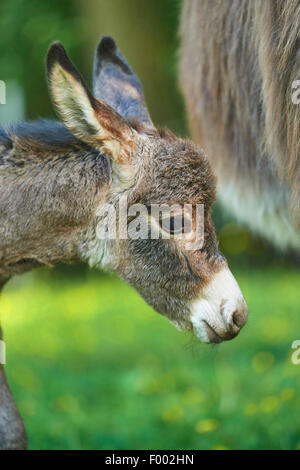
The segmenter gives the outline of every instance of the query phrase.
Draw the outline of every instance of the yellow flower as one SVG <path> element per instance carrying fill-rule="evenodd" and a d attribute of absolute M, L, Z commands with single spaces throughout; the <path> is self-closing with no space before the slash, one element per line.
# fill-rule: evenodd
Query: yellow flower
<path fill-rule="evenodd" d="M 274 360 L 275 359 L 273 354 L 269 352 L 258 352 L 253 358 L 252 362 L 252 366 L 253 370 L 257 373 L 263 373 L 265 372 L 273 366 Z"/>
<path fill-rule="evenodd" d="M 205 396 L 203 392 L 200 388 L 196 387 L 191 387 L 187 389 L 186 389 L 184 393 L 182 395 L 182 400 L 185 404 L 190 405 L 197 405 L 202 402 L 205 398 Z"/>
<path fill-rule="evenodd" d="M 295 394 L 295 390 L 291 388 L 286 388 L 288 389 L 284 389 L 281 393 L 281 400 L 283 401 L 287 401 L 291 399 Z"/>
<path fill-rule="evenodd" d="M 219 422 L 215 419 L 205 419 L 196 423 L 196 424 L 195 428 L 196 432 L 202 434 L 211 432 L 216 430 L 219 426 Z"/>
<path fill-rule="evenodd" d="M 258 409 L 258 407 L 257 405 L 253 403 L 250 403 L 246 405 L 244 409 L 244 414 L 248 416 L 251 416 L 257 413 Z"/>
<path fill-rule="evenodd" d="M 225 446 L 223 445 L 217 445 L 213 447 L 212 446 L 212 450 L 227 450 L 229 449 Z"/>
<path fill-rule="evenodd" d="M 274 411 L 277 407 L 278 408 L 279 403 L 279 399 L 277 397 L 273 396 L 269 396 L 264 399 L 263 400 L 261 404 L 262 410 L 262 411 L 266 413 L 270 413 Z"/>
<path fill-rule="evenodd" d="M 149 377 L 145 376 L 147 377 L 139 377 L 135 384 L 135 388 L 138 393 L 145 395 L 149 395 L 157 393 L 159 390 L 159 381 L 155 378 Z"/>
<path fill-rule="evenodd" d="M 283 318 L 279 317 L 278 318 L 273 316 L 272 318 L 266 318 L 265 325 L 262 332 L 264 337 L 269 343 L 274 344 L 280 344 L 286 337 L 290 331 L 290 322 Z"/>
<path fill-rule="evenodd" d="M 163 411 L 162 416 L 163 421 L 168 422 L 173 422 L 177 421 L 181 419 L 183 415 L 183 411 L 181 407 L 177 405 L 175 405 L 168 408 Z"/>

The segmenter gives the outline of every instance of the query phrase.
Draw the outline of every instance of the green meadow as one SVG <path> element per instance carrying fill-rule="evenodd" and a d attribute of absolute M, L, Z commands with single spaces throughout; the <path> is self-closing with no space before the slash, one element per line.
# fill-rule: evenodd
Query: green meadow
<path fill-rule="evenodd" d="M 234 271 L 248 302 L 249 310 L 249 322 L 237 338 L 217 346 L 200 345 L 191 334 L 180 333 L 163 317 L 157 314 L 128 286 L 113 276 L 89 272 L 79 276 L 67 276 L 58 271 L 56 277 L 42 270 L 13 281 L 6 287 L 0 305 L 7 349 L 7 375 L 28 430 L 30 449 L 293 449 L 300 448 L 300 366 L 292 363 L 292 342 L 300 337 L 299 294 L 300 272 L 295 267 L 266 267 L 261 268 L 239 268 Z"/>
<path fill-rule="evenodd" d="M 180 333 L 164 318 L 148 307 L 135 291 L 115 277 L 76 267 L 40 270 L 10 281 L 0 296 L 0 317 L 7 348 L 7 375 L 28 431 L 29 449 L 300 449 L 300 366 L 292 363 L 292 343 L 300 338 L 300 269 L 292 258 L 275 252 L 261 240 L 255 238 L 216 205 L 213 216 L 221 247 L 243 291 L 249 307 L 249 321 L 236 339 L 216 346 L 201 345 L 191 334 Z M 45 57 L 51 41 L 60 40 L 86 81 L 91 87 L 94 51 L 100 36 L 108 34 L 115 38 L 121 50 L 140 77 L 153 122 L 183 136 L 188 135 L 187 119 L 178 85 L 179 23 L 181 0 L 113 0 L 65 0 L 61 3 L 50 0 L 0 0 L 0 80 L 6 82 L 6 105 L 0 107 L 0 126 L 21 120 L 55 116 L 47 88 L 45 73 Z"/>

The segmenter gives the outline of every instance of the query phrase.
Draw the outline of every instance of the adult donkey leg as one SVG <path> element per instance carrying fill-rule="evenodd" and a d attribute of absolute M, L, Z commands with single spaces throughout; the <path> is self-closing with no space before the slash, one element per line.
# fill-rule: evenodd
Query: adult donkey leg
<path fill-rule="evenodd" d="M 27 437 L 23 421 L 18 411 L 10 390 L 7 381 L 3 364 L 1 364 L 1 356 L 0 358 L 0 450 L 26 449 L 27 445 Z M 2 331 L 0 326 L 0 340 L 2 340 Z"/>
<path fill-rule="evenodd" d="M 0 450 L 20 449 L 26 449 L 27 445 L 27 437 L 23 421 L 17 409 L 6 379 L 4 369 L 2 365 L 0 365 Z"/>

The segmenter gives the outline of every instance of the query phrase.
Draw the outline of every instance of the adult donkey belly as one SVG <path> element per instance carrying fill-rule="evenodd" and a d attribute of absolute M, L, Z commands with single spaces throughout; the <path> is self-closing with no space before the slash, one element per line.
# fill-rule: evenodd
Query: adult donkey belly
<path fill-rule="evenodd" d="M 257 40 L 259 29 L 256 19 L 259 12 L 255 10 L 254 3 L 242 0 L 235 2 L 227 0 L 216 2 L 209 0 L 186 0 L 183 7 L 181 25 L 180 82 L 185 99 L 193 139 L 202 146 L 212 161 L 212 166 L 218 177 L 218 195 L 224 205 L 236 215 L 238 219 L 279 247 L 300 250 L 300 230 L 291 214 L 291 186 L 287 178 L 280 176 L 279 166 L 274 154 L 281 151 L 273 141 L 274 155 L 270 146 L 266 142 L 268 103 L 263 94 L 265 84 Z"/>

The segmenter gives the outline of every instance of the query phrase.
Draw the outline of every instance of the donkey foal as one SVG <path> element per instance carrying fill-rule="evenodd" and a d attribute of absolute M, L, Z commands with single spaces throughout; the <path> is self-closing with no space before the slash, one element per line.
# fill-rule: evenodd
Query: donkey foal
<path fill-rule="evenodd" d="M 4 282 L 12 276 L 39 266 L 85 260 L 91 265 L 114 271 L 123 279 L 138 290 L 145 300 L 180 329 L 193 331 L 202 342 L 220 342 L 235 337 L 247 320 L 247 308 L 239 288 L 220 252 L 209 210 L 215 198 L 215 180 L 204 152 L 189 140 L 177 138 L 169 131 L 159 131 L 154 127 L 147 109 L 141 83 L 126 60 L 121 54 L 112 38 L 105 37 L 100 41 L 95 54 L 92 95 L 60 43 L 54 43 L 48 52 L 47 69 L 50 93 L 62 124 L 49 121 L 34 122 L 0 130 L 0 225 L 2 232 L 0 243 L 0 277 Z M 117 208 L 120 196 L 127 196 L 128 205 L 139 203 L 148 208 L 153 204 L 204 205 L 204 242 L 201 249 L 187 250 L 186 243 L 190 238 L 190 233 L 186 233 L 178 240 L 170 228 L 170 239 L 156 238 L 98 239 L 97 227 L 101 221 L 99 210 L 107 202 Z M 25 432 L 1 371 L 0 384 L 2 388 L 0 410 L 0 448 L 23 448 L 26 444 Z M 178 215 L 172 214 L 169 226 L 175 228 Z M 194 212 L 187 216 L 191 228 L 195 226 Z M 150 224 L 154 222 L 149 211 L 145 216 Z M 159 223 L 157 229 L 161 235 L 164 227 Z M 4 409 L 12 411 L 5 415 Z"/>

